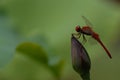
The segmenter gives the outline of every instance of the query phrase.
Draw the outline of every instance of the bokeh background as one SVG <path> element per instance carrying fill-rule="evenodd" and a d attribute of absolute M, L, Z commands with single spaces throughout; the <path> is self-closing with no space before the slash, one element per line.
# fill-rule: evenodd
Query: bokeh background
<path fill-rule="evenodd" d="M 80 76 L 73 70 L 71 62 L 71 33 L 75 33 L 75 26 L 78 25 L 82 26 L 86 24 L 85 23 L 81 16 L 84 16 L 90 20 L 94 26 L 93 25 L 93 29 L 98 33 L 99 33 L 100 37 L 110 51 L 112 55 L 113 59 L 109 59 L 105 52 L 102 48 L 98 43 L 94 44 L 89 42 L 89 37 L 87 37 L 88 41 L 84 45 L 90 56 L 92 64 L 91 71 L 91 80 L 119 80 L 120 78 L 120 41 L 120 5 L 119 0 L 0 0 L 0 80 L 82 80 Z"/>

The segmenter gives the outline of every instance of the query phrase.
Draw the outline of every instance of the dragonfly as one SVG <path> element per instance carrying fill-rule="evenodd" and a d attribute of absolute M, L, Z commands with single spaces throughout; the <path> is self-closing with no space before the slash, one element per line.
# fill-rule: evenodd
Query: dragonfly
<path fill-rule="evenodd" d="M 77 33 L 78 32 L 79 33 L 75 35 L 79 35 L 78 36 L 79 39 L 82 33 L 83 36 L 83 39 L 86 41 L 85 35 L 91 36 L 93 38 L 101 45 L 106 52 L 110 59 L 112 58 L 111 54 L 110 53 L 101 40 L 98 33 L 94 32 L 92 28 L 93 24 L 92 26 L 91 22 L 84 16 L 81 17 L 85 20 L 86 25 L 81 28 L 78 24 L 75 29 Z"/>

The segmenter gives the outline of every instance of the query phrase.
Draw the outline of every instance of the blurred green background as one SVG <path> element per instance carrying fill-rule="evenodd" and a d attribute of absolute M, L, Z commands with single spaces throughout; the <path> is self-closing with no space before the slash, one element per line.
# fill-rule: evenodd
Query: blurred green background
<path fill-rule="evenodd" d="M 75 33 L 75 26 L 78 25 L 82 26 L 86 24 L 85 23 L 81 16 L 84 16 L 90 20 L 94 26 L 93 28 L 100 36 L 102 40 L 110 51 L 112 55 L 113 59 L 109 59 L 105 52 L 99 44 L 91 44 L 89 41 L 84 45 L 88 52 L 90 56 L 92 64 L 91 71 L 91 80 L 120 80 L 120 61 L 119 63 L 120 57 L 120 30 L 120 8 L 119 3 L 113 3 L 106 0 L 50 0 L 0 0 L 0 80 L 82 80 L 80 76 L 73 70 L 71 63 L 71 33 Z"/>

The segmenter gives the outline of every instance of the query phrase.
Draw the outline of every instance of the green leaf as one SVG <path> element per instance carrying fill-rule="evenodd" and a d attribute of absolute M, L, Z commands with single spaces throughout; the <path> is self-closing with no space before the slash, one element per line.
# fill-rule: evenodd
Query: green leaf
<path fill-rule="evenodd" d="M 22 54 L 26 55 L 31 58 L 37 61 L 47 64 L 48 62 L 48 58 L 45 51 L 44 51 L 42 47 L 36 44 L 29 42 L 25 42 L 17 46 L 16 51 L 20 52 Z"/>

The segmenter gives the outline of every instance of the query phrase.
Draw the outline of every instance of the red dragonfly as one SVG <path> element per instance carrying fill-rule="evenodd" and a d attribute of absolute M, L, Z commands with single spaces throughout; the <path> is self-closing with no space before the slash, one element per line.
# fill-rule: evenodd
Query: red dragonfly
<path fill-rule="evenodd" d="M 86 40 L 86 39 L 84 35 L 89 35 L 90 36 L 99 42 L 100 44 L 106 52 L 111 59 L 112 57 L 110 53 L 106 47 L 105 47 L 100 38 L 98 34 L 92 30 L 91 25 L 92 27 L 92 25 L 86 17 L 82 16 L 82 17 L 85 21 L 87 25 L 82 27 L 82 29 L 78 24 L 78 27 L 77 25 L 75 29 L 78 33 L 77 36 L 78 34 L 80 38 L 81 34 L 83 35 L 83 39 Z"/>

